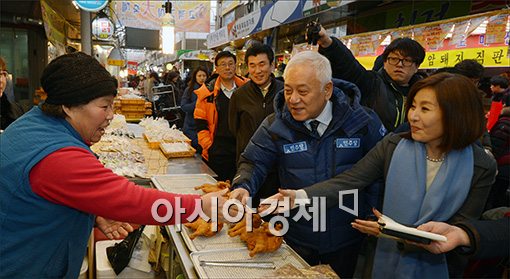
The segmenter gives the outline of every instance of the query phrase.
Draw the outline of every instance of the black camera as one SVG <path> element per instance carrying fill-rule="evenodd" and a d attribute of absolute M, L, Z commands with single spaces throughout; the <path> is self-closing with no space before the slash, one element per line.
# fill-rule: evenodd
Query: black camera
<path fill-rule="evenodd" d="M 306 27 L 306 35 L 307 43 L 310 45 L 317 45 L 317 43 L 319 39 L 320 38 L 319 33 L 321 29 L 321 26 L 318 19 L 317 20 L 309 22 Z"/>

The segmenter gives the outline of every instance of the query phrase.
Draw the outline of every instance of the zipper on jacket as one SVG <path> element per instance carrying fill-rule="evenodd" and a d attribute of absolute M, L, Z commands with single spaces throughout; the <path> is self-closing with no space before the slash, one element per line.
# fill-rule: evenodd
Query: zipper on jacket
<path fill-rule="evenodd" d="M 396 112 L 397 112 L 396 119 L 394 124 L 394 128 L 396 128 L 401 124 L 404 122 L 404 118 L 403 113 L 404 115 L 405 96 L 400 92 L 392 82 L 388 83 L 390 84 L 394 91 L 395 94 L 395 92 L 399 95 L 395 97 L 400 97 L 401 101 L 402 99 L 402 103 L 400 106 L 397 98 L 395 98 Z"/>
<path fill-rule="evenodd" d="M 333 150 L 332 154 L 333 154 L 332 159 L 333 163 L 332 161 L 331 173 L 332 174 L 328 175 L 328 179 L 334 177 L 336 174 L 336 140 L 334 137 L 333 143 L 332 148 L 333 146 Z"/>

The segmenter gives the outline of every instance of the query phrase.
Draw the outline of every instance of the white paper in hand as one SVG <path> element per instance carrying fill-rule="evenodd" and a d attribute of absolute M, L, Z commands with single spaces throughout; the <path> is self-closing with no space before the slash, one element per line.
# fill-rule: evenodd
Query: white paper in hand
<path fill-rule="evenodd" d="M 382 215 L 378 220 L 379 225 L 382 233 L 393 236 L 399 238 L 405 239 L 417 242 L 424 242 L 419 239 L 424 239 L 445 242 L 448 240 L 445 236 L 433 233 L 422 231 L 411 227 L 405 226 L 384 215 Z"/>

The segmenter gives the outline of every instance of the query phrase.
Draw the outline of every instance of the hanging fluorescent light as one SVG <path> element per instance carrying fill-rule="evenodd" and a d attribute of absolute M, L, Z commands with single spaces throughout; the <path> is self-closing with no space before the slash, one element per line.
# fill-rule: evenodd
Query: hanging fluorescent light
<path fill-rule="evenodd" d="M 174 18 L 171 13 L 172 11 L 172 5 L 170 1 L 167 1 L 162 7 L 165 8 L 165 14 L 162 18 L 162 50 L 164 54 L 173 54 L 175 45 L 175 22 Z"/>

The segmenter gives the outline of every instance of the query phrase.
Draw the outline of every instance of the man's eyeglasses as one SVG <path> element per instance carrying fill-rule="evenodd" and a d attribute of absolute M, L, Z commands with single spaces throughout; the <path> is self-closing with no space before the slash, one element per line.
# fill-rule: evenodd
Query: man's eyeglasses
<path fill-rule="evenodd" d="M 410 66 L 415 62 L 411 59 L 407 58 L 402 59 L 395 57 L 390 57 L 388 56 L 386 60 L 390 65 L 394 65 L 395 66 L 402 62 L 402 65 L 406 67 Z"/>
<path fill-rule="evenodd" d="M 8 74 L 8 72 L 6 71 L 0 71 L 0 77 L 2 77 L 7 78 Z"/>
<path fill-rule="evenodd" d="M 232 63 L 224 63 L 218 64 L 218 67 L 225 68 L 231 68 L 235 66 L 235 63 L 231 62 Z"/>

